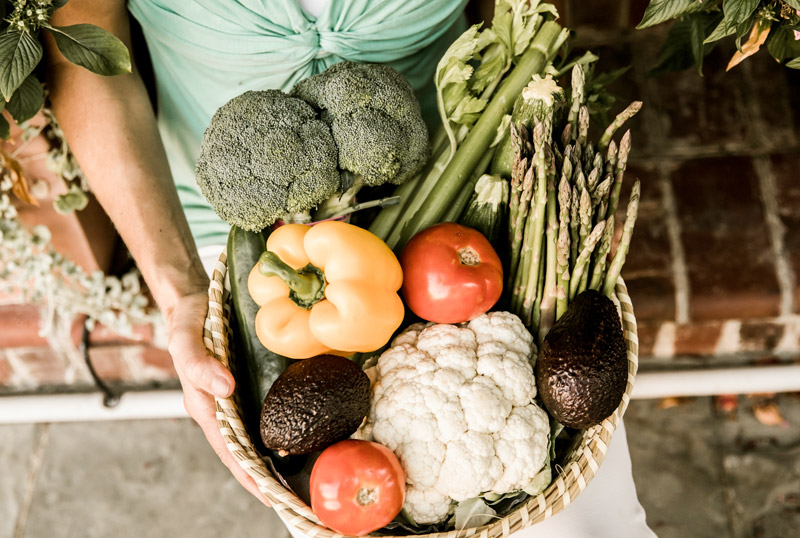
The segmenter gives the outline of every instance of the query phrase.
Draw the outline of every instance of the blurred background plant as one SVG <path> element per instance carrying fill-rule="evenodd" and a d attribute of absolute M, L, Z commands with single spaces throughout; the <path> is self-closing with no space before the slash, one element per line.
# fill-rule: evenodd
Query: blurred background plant
<path fill-rule="evenodd" d="M 652 75 L 695 67 L 702 75 L 703 59 L 721 40 L 729 38 L 734 40 L 737 48 L 727 66 L 729 70 L 757 52 L 764 46 L 774 59 L 790 68 L 800 69 L 800 0 L 651 0 L 637 28 L 642 29 L 677 18 L 662 47 L 657 66 L 651 71 Z"/>
<path fill-rule="evenodd" d="M 53 198 L 55 211 L 65 214 L 84 209 L 89 202 L 88 185 L 47 102 L 40 32 L 46 31 L 52 34 L 59 49 L 67 60 L 100 75 L 111 76 L 131 72 L 131 60 L 126 46 L 113 35 L 94 25 L 80 24 L 64 27 L 53 26 L 48 22 L 54 11 L 65 4 L 67 0 L 0 0 L 0 92 L 4 98 L 0 102 L 0 138 L 10 139 L 12 121 L 22 132 L 17 144 L 8 141 L 0 147 L 1 166 L 0 175 L 0 293 L 20 293 L 24 302 L 43 305 L 41 333 L 48 334 L 56 318 L 69 319 L 85 314 L 90 329 L 97 321 L 119 334 L 132 335 L 132 325 L 153 322 L 157 315 L 142 287 L 139 273 L 134 269 L 119 277 L 106 275 L 101 271 L 88 272 L 52 247 L 50 230 L 42 223 L 28 228 L 18 219 L 17 204 L 39 205 L 39 198 L 47 197 L 50 188 L 46 181 L 32 181 L 26 173 L 25 162 L 43 158 L 48 169 L 64 182 L 67 191 Z M 24 149 L 39 136 L 48 141 L 46 154 L 27 155 Z M 34 125 L 29 120 L 38 117 Z"/>

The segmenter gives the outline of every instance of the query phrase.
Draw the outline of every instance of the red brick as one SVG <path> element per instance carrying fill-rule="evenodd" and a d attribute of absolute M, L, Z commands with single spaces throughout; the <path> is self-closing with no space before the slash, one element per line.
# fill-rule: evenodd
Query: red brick
<path fill-rule="evenodd" d="M 0 350 L 0 387 L 10 385 L 12 380 L 13 371 L 9 362 L 4 353 Z"/>
<path fill-rule="evenodd" d="M 783 324 L 768 322 L 754 321 L 746 322 L 742 323 L 740 331 L 740 346 L 741 351 L 770 351 L 775 349 L 783 336 L 785 328 Z"/>
<path fill-rule="evenodd" d="M 750 96 L 759 119 L 768 149 L 778 151 L 785 151 L 790 148 L 798 146 L 798 137 L 797 126 L 800 122 L 800 109 L 793 110 L 792 95 L 797 93 L 797 86 L 792 86 L 790 79 L 793 70 L 789 69 L 778 63 L 768 54 L 758 54 L 749 58 L 739 66 L 745 70 L 749 83 Z"/>
<path fill-rule="evenodd" d="M 783 238 L 788 257 L 797 279 L 800 279 L 800 156 L 796 153 L 789 153 L 775 154 L 770 157 L 771 167 L 776 183 L 778 211 L 785 230 Z M 795 288 L 795 312 L 800 312 L 800 287 Z M 796 284 L 800 284 L 800 280 Z"/>
<path fill-rule="evenodd" d="M 737 318 L 769 317 L 779 314 L 779 291 L 769 238 L 760 201 L 759 187 L 752 164 L 748 158 L 729 158 L 687 161 L 671 176 L 682 232 L 681 238 L 685 253 L 691 292 L 690 317 L 695 321 Z"/>
<path fill-rule="evenodd" d="M 36 385 L 61 385 L 66 384 L 66 380 L 67 364 L 65 359 L 55 351 L 48 347 L 39 347 L 37 348 L 24 348 L 12 350 L 16 358 L 26 370 Z"/>
<path fill-rule="evenodd" d="M 133 327 L 133 338 L 121 335 L 98 323 L 90 334 L 89 340 L 92 346 L 115 345 L 150 344 L 153 342 L 154 332 L 152 325 L 137 325 Z"/>
<path fill-rule="evenodd" d="M 675 356 L 708 356 L 714 353 L 722 331 L 722 323 L 706 323 L 704 324 L 684 324 L 676 326 L 675 347 Z"/>
<path fill-rule="evenodd" d="M 636 315 L 638 320 L 655 320 L 662 321 L 675 319 L 675 294 L 670 243 L 667 235 L 662 196 L 655 171 L 641 166 L 632 166 L 628 168 L 620 199 L 616 229 L 621 230 L 626 212 L 631 188 L 636 179 L 641 180 L 642 192 L 638 215 L 629 253 L 622 273 L 630 292 Z"/>
<path fill-rule="evenodd" d="M 152 346 L 143 346 L 142 349 L 141 359 L 143 364 L 157 372 L 164 378 L 173 379 L 177 379 L 177 374 L 174 367 L 171 355 L 166 350 Z"/>
<path fill-rule="evenodd" d="M 89 348 L 90 358 L 95 371 L 99 378 L 105 381 L 138 381 L 133 375 L 123 357 L 123 348 L 119 346 L 93 346 Z"/>
<path fill-rule="evenodd" d="M 47 340 L 39 335 L 40 327 L 40 307 L 33 305 L 8 305 L 0 307 L 0 348 L 48 346 Z"/>
<path fill-rule="evenodd" d="M 637 329 L 639 344 L 639 357 L 645 357 L 652 356 L 656 337 L 658 333 L 661 324 L 657 323 L 645 322 L 643 323 L 638 323 Z"/>

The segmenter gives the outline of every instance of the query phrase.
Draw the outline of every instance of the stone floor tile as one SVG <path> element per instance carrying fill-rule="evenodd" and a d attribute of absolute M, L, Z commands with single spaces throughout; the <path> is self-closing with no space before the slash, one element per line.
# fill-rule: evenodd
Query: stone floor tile
<path fill-rule="evenodd" d="M 688 404 L 661 410 L 657 400 L 633 400 L 624 416 L 631 454 L 634 476 L 640 501 L 645 509 L 649 526 L 661 538 L 728 538 L 728 523 L 721 479 L 719 457 L 715 444 L 714 429 L 710 426 L 713 418 L 710 398 L 697 398 Z"/>
<path fill-rule="evenodd" d="M 246 492 L 219 461 L 196 425 L 188 420 L 60 424 L 52 425 L 44 462 L 23 538 L 129 538 L 152 537 L 188 538 L 287 538 L 288 534 L 272 510 L 264 506 Z"/>
<path fill-rule="evenodd" d="M 781 425 L 771 426 L 760 423 L 755 417 L 753 410 L 760 398 L 740 398 L 740 406 L 733 420 L 723 421 L 720 428 L 724 469 L 729 492 L 729 502 L 735 538 L 779 538 L 796 536 L 800 527 L 800 397 L 788 395 L 779 395 L 774 400 L 786 422 Z"/>
<path fill-rule="evenodd" d="M 0 474 L 0 536 L 7 537 L 13 537 L 18 518 L 23 509 L 30 457 L 35 447 L 37 435 L 37 427 L 33 425 L 1 425 L 0 430 L 0 463 L 2 470 Z"/>

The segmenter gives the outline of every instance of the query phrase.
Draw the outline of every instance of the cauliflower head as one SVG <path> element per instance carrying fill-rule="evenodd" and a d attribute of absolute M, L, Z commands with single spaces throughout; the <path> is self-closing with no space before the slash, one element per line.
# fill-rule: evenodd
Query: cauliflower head
<path fill-rule="evenodd" d="M 372 405 L 366 421 L 357 435 L 381 443 L 396 453 L 406 474 L 407 492 L 404 510 L 418 524 L 432 524 L 444 521 L 453 511 L 455 503 L 490 492 L 500 494 L 519 490 L 531 482 L 546 462 L 550 429 L 548 415 L 533 402 L 536 392 L 532 363 L 535 359 L 535 346 L 531 336 L 517 316 L 506 312 L 492 312 L 460 325 L 436 324 L 414 324 L 396 337 L 391 346 L 367 372 L 372 380 Z"/>

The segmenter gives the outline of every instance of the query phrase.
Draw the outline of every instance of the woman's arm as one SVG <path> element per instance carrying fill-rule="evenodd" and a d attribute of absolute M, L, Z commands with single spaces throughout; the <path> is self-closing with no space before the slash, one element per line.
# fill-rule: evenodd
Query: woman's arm
<path fill-rule="evenodd" d="M 202 330 L 207 308 L 208 279 L 202 266 L 175 189 L 146 90 L 135 68 L 132 74 L 103 77 L 68 62 L 59 52 L 52 38 L 45 31 L 48 68 L 48 81 L 53 109 L 96 197 L 109 215 L 136 262 L 165 318 L 170 335 L 169 348 L 184 391 L 184 402 L 188 413 L 201 427 L 216 452 L 243 485 L 264 502 L 255 485 L 228 452 L 217 425 L 212 394 L 222 397 L 229 396 L 233 389 L 233 379 L 229 371 L 207 354 L 202 339 Z M 116 35 L 131 49 L 128 13 L 125 0 L 72 0 L 54 14 L 50 23 L 60 26 L 82 23 L 95 24 Z"/>

